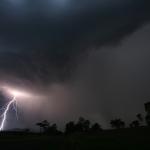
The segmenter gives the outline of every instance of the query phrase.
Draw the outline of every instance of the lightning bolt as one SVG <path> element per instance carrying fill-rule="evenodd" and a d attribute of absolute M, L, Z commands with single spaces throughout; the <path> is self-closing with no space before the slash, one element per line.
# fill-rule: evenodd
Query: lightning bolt
<path fill-rule="evenodd" d="M 12 100 L 7 104 L 5 109 L 3 108 L 4 109 L 4 113 L 1 115 L 2 119 L 2 121 L 0 125 L 0 130 L 1 132 L 4 128 L 7 117 L 7 114 L 11 106 L 12 104 L 14 108 L 14 109 L 16 112 L 16 117 L 17 115 L 17 109 L 16 104 L 17 106 L 16 97 L 15 95 Z"/>

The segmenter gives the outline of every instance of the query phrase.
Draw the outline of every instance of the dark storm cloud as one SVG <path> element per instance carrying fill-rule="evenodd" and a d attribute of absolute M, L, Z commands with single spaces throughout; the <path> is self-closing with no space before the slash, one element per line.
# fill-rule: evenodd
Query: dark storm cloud
<path fill-rule="evenodd" d="M 108 123 L 111 119 L 116 117 L 125 119 L 127 123 L 135 118 L 136 113 L 141 113 L 145 116 L 144 109 L 144 103 L 148 101 L 149 94 L 150 88 L 150 73 L 149 69 L 150 63 L 149 59 L 150 57 L 150 45 L 149 41 L 150 35 L 150 24 L 148 24 L 130 36 L 124 39 L 118 46 L 114 47 L 106 47 L 102 48 L 98 51 L 90 52 L 88 58 L 86 57 L 76 72 L 74 85 L 76 86 L 77 94 L 77 105 L 80 110 L 79 112 L 96 119 L 103 123 Z"/>
<path fill-rule="evenodd" d="M 124 117 L 128 121 L 134 118 L 135 113 L 143 112 L 143 103 L 145 102 L 141 97 L 148 95 L 150 87 L 149 78 L 150 75 L 149 70 L 149 41 L 145 41 L 149 38 L 150 29 L 144 27 L 150 18 L 150 12 L 149 8 L 150 4 L 148 0 L 84 0 L 38 0 L 34 1 L 30 0 L 1 0 L 0 5 L 0 86 L 5 84 L 13 88 L 22 89 L 29 91 L 37 98 L 33 99 L 27 99 L 19 104 L 20 123 L 14 121 L 15 127 L 20 125 L 24 127 L 30 126 L 38 120 L 47 119 L 51 121 L 55 121 L 61 124 L 68 120 L 72 120 L 82 115 L 92 120 L 100 121 L 106 128 L 108 121 L 114 117 Z M 1 96 L 0 104 L 4 103 Z M 142 26 L 145 28 L 138 31 Z M 10 124 L 11 129 L 14 126 Z"/>
<path fill-rule="evenodd" d="M 8 0 L 6 1 L 1 1 L 0 18 L 0 32 L 1 56 L 0 62 L 1 72 L 7 74 L 9 73 L 15 76 L 32 80 L 35 76 L 47 82 L 47 80 L 52 81 L 63 80 L 68 79 L 72 73 L 79 55 L 84 54 L 83 51 L 106 45 L 112 45 L 118 43 L 123 37 L 127 36 L 149 20 L 150 11 L 149 10 L 149 2 L 146 0 L 139 0 L 135 2 L 134 0 L 122 1 L 121 2 L 117 0 L 113 1 L 109 0 L 105 1 L 84 1 L 67 0 L 61 1 L 47 0 L 29 1 Z"/>

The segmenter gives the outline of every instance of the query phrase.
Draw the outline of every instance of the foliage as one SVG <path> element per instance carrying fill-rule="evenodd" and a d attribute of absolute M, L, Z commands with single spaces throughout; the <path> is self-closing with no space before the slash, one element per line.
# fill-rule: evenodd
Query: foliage
<path fill-rule="evenodd" d="M 112 128 L 116 128 L 117 129 L 126 127 L 125 126 L 125 122 L 120 119 L 113 119 L 115 120 L 111 120 L 110 123 Z"/>
<path fill-rule="evenodd" d="M 85 119 L 82 117 L 80 117 L 77 122 L 78 123 L 76 123 L 72 121 L 71 121 L 66 124 L 65 131 L 66 134 L 79 133 L 85 133 L 98 132 L 102 130 L 100 125 L 98 123 L 94 123 L 91 127 L 91 124 L 89 120 Z"/>
<path fill-rule="evenodd" d="M 150 126 L 150 115 L 148 113 L 145 118 L 147 125 Z"/>
<path fill-rule="evenodd" d="M 136 120 L 132 121 L 132 123 L 130 125 L 131 128 L 136 128 L 140 126 L 140 124 L 138 120 Z"/>

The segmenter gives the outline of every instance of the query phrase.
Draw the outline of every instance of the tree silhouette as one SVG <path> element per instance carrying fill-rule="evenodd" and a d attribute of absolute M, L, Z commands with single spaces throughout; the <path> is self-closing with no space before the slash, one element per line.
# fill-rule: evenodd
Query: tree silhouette
<path fill-rule="evenodd" d="M 83 128 L 84 124 L 83 126 L 85 119 L 82 117 L 80 117 L 75 127 L 76 128 L 76 132 L 83 132 L 85 130 L 83 129 L 84 127 Z"/>
<path fill-rule="evenodd" d="M 80 117 L 76 125 L 76 127 L 75 127 L 77 132 L 88 132 L 90 127 L 90 121 L 88 120 L 86 120 L 82 117 Z"/>
<path fill-rule="evenodd" d="M 73 121 L 67 123 L 65 129 L 65 133 L 69 133 L 80 132 L 88 132 L 90 129 L 90 121 L 83 118 L 84 117 L 79 117 L 78 121 L 76 122 L 78 123 L 74 123 Z"/>
<path fill-rule="evenodd" d="M 141 114 L 137 114 L 136 116 L 139 121 L 139 122 L 143 122 L 143 118 Z"/>
<path fill-rule="evenodd" d="M 138 120 L 134 120 L 136 121 L 132 121 L 132 123 L 130 125 L 131 128 L 136 128 L 140 126 L 140 124 Z"/>
<path fill-rule="evenodd" d="M 83 128 L 84 132 L 88 132 L 90 128 L 90 121 L 89 120 L 85 120 L 83 124 Z"/>
<path fill-rule="evenodd" d="M 57 125 L 55 124 L 53 124 L 47 128 L 46 133 L 48 134 L 55 135 L 59 133 L 59 131 L 57 129 Z"/>
<path fill-rule="evenodd" d="M 150 126 L 150 115 L 148 113 L 145 118 L 145 120 L 148 126 Z"/>
<path fill-rule="evenodd" d="M 40 132 L 43 130 L 45 133 L 46 131 L 49 127 L 49 122 L 46 120 L 43 121 L 35 124 L 40 127 Z"/>
<path fill-rule="evenodd" d="M 97 123 L 94 123 L 91 127 L 91 132 L 98 133 L 96 132 L 102 131 L 102 130 L 101 126 Z"/>
<path fill-rule="evenodd" d="M 126 127 L 125 126 L 125 122 L 120 119 L 113 119 L 115 120 L 111 120 L 110 123 L 112 128 L 116 128 L 117 129 Z"/>
<path fill-rule="evenodd" d="M 67 134 L 74 133 L 76 129 L 75 123 L 72 121 L 71 121 L 67 123 L 65 129 L 65 133 Z"/>
<path fill-rule="evenodd" d="M 40 130 L 40 134 L 42 131 L 42 126 L 43 126 L 41 122 L 35 124 L 38 126 L 39 126 Z"/>
<path fill-rule="evenodd" d="M 42 125 L 44 132 L 46 132 L 50 125 L 48 121 L 47 120 L 43 120 L 45 121 L 42 121 Z"/>

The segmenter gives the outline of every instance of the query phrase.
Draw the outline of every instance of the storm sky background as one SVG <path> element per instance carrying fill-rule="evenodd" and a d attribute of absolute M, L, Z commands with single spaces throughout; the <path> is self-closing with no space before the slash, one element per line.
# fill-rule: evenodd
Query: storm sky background
<path fill-rule="evenodd" d="M 92 121 L 98 121 L 104 128 L 108 128 L 110 119 L 122 117 L 127 123 L 135 119 L 137 113 L 144 113 L 144 103 L 149 101 L 150 93 L 150 72 L 149 68 L 150 64 L 150 22 L 150 2 L 147 0 L 93 0 L 35 0 L 1 0 L 0 5 L 0 80 L 1 86 L 6 85 L 28 91 L 33 94 L 36 98 L 27 99 L 19 102 L 19 121 L 15 120 L 13 110 L 9 115 L 7 128 L 26 127 L 34 128 L 36 122 L 46 119 L 52 122 L 56 122 L 61 129 L 67 121 L 76 120 L 79 116 L 83 116 Z M 3 106 L 7 101 L 1 95 L 0 105 Z"/>

